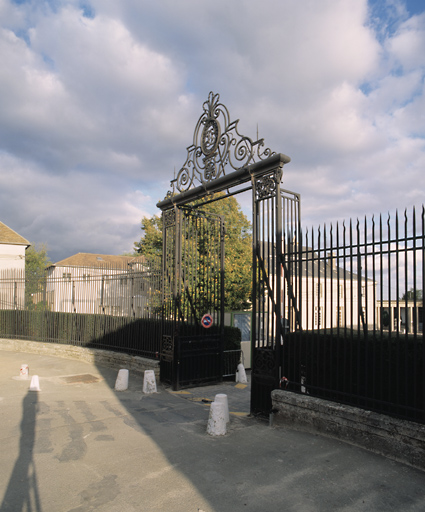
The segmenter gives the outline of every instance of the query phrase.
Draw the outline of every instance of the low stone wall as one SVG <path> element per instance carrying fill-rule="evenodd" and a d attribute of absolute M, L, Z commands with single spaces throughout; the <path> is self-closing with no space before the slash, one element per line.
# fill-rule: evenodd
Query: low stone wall
<path fill-rule="evenodd" d="M 124 368 L 130 371 L 142 373 L 146 370 L 154 370 L 157 377 L 159 377 L 159 361 L 149 359 L 131 355 L 104 350 L 87 348 L 63 344 L 48 343 L 20 340 L 0 339 L 0 350 L 40 354 L 85 361 L 94 364 L 106 367 L 115 368 Z"/>
<path fill-rule="evenodd" d="M 282 390 L 274 390 L 272 393 L 273 415 L 271 419 L 274 426 L 288 426 L 337 438 L 342 440 L 420 469 L 425 470 L 425 425 L 398 419 L 368 411 L 304 395 L 300 395 Z"/>

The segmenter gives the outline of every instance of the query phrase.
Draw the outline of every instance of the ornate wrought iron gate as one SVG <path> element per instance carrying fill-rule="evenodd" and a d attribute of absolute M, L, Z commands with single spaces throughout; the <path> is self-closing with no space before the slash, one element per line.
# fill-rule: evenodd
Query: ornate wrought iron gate
<path fill-rule="evenodd" d="M 213 355 L 220 351 L 216 335 L 197 338 L 190 332 L 186 338 L 185 329 L 202 329 L 199 325 L 202 313 L 218 311 L 218 305 L 210 303 L 213 297 L 218 297 L 213 284 L 202 286 L 198 284 L 197 250 L 185 252 L 185 247 L 192 247 L 190 240 L 198 240 L 197 228 L 190 227 L 197 214 L 182 208 L 217 192 L 225 192 L 224 197 L 253 189 L 253 301 L 251 412 L 268 414 L 271 408 L 270 392 L 279 385 L 281 359 L 282 325 L 286 302 L 282 295 L 282 278 L 288 283 L 294 278 L 285 264 L 283 238 L 289 210 L 294 211 L 295 195 L 281 190 L 282 167 L 291 160 L 286 155 L 274 153 L 269 149 L 264 149 L 264 139 L 254 141 L 237 133 L 238 121 L 231 121 L 227 108 L 219 102 L 219 95 L 211 93 L 203 106 L 204 111 L 195 127 L 193 144 L 187 148 L 186 161 L 171 184 L 171 190 L 157 206 L 163 211 L 164 233 L 164 282 L 163 289 L 164 311 L 164 334 L 161 355 L 161 379 L 173 383 L 174 387 L 212 378 L 214 371 L 198 366 L 199 374 L 195 376 L 182 367 L 183 355 L 189 345 L 189 352 L 195 353 L 211 347 L 211 354 L 205 357 L 214 361 Z M 216 269 L 211 275 L 211 282 L 218 283 Z M 296 310 L 295 299 L 291 297 L 290 312 Z M 230 167 L 234 170 L 226 175 L 225 167 Z M 223 272 L 219 279 L 223 288 Z M 293 217 L 289 223 L 293 230 Z M 221 257 L 225 249 L 221 246 Z"/>
<path fill-rule="evenodd" d="M 280 188 L 282 170 L 278 168 L 256 177 L 253 181 L 253 242 L 254 246 L 253 257 L 253 295 L 252 357 L 253 361 L 251 391 L 251 412 L 267 414 L 272 410 L 271 391 L 277 387 L 281 378 L 282 348 L 285 332 L 296 329 L 298 325 L 294 319 L 298 318 L 300 296 L 294 293 L 298 272 L 292 257 L 287 263 L 287 254 L 293 250 L 294 244 L 299 235 L 300 199 L 298 195 Z"/>
<path fill-rule="evenodd" d="M 194 209 L 174 207 L 164 211 L 163 218 L 163 334 L 160 361 L 161 380 L 170 383 L 175 390 L 181 387 L 222 379 L 222 347 L 224 311 L 223 307 L 224 249 L 223 218 Z"/>

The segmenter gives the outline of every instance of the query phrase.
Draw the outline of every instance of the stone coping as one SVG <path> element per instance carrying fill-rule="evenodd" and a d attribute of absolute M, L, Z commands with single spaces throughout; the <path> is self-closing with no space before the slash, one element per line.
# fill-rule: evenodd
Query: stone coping
<path fill-rule="evenodd" d="M 282 390 L 273 390 L 272 395 L 273 412 L 271 419 L 275 426 L 288 426 L 336 438 L 423 470 L 425 470 L 425 425 L 407 421 L 350 406 L 332 402 L 307 395 L 302 395 Z"/>
<path fill-rule="evenodd" d="M 80 347 L 66 344 L 50 343 L 13 339 L 6 339 L 0 338 L 0 350 L 40 354 L 85 361 L 90 363 L 115 369 L 120 366 L 132 371 L 142 373 L 146 370 L 154 370 L 157 377 L 159 377 L 159 361 L 123 353 L 91 348 Z"/>

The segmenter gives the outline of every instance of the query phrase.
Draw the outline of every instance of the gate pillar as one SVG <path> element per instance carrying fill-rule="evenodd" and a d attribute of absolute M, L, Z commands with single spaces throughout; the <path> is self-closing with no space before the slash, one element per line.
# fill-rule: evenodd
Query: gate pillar
<path fill-rule="evenodd" d="M 270 412 L 272 407 L 271 396 L 271 391 L 277 388 L 280 377 L 282 320 L 281 307 L 282 272 L 282 202 L 280 186 L 282 174 L 283 160 L 273 169 L 260 172 L 253 177 L 253 302 L 251 400 L 251 413 L 255 414 L 259 413 L 264 414 Z"/>

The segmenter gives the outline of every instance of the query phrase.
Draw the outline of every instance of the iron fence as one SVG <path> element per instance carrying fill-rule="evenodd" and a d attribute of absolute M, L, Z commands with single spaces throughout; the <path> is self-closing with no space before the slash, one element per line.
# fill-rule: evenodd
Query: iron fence
<path fill-rule="evenodd" d="M 87 267 L 61 267 L 56 271 L 48 270 L 34 274 L 19 270 L 0 271 L 0 337 L 64 344 L 122 352 L 155 359 L 160 357 L 162 333 L 166 331 L 173 332 L 174 324 L 172 319 L 163 318 L 161 298 L 161 261 L 153 260 L 146 263 L 144 270 L 129 269 L 126 273 L 122 268 L 103 266 L 95 269 Z M 223 356 L 224 376 L 235 375 L 242 351 L 238 350 L 225 350 Z M 224 347 L 240 346 L 240 340 L 231 327 L 225 327 Z M 210 353 L 216 354 L 206 341 L 207 349 L 203 349 L 204 366 L 210 373 L 214 365 L 210 360 Z M 188 356 L 187 360 L 199 374 L 202 369 L 195 367 Z M 216 326 L 207 332 L 217 330 Z"/>
<path fill-rule="evenodd" d="M 159 261 L 152 260 L 139 268 L 130 267 L 126 269 L 107 266 L 91 267 L 51 267 L 45 271 L 33 274 L 20 270 L 0 271 L 0 337 L 12 338 L 61 343 L 126 352 L 152 358 L 158 358 L 162 328 L 161 285 L 161 267 Z"/>
<path fill-rule="evenodd" d="M 242 350 L 223 350 L 223 377 L 231 377 L 236 376 L 237 370 L 240 363 L 244 364 L 243 355 Z"/>
<path fill-rule="evenodd" d="M 425 348 L 423 332 L 423 292 L 425 288 L 425 214 L 423 209 L 418 217 L 414 209 L 410 220 L 406 211 L 402 220 L 398 214 L 375 220 L 331 226 L 301 234 L 300 230 L 286 232 L 282 262 L 285 269 L 282 289 L 282 386 L 289 390 L 305 393 L 425 423 L 424 405 L 425 395 Z"/>

